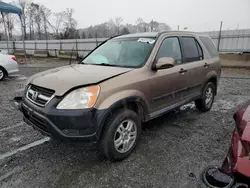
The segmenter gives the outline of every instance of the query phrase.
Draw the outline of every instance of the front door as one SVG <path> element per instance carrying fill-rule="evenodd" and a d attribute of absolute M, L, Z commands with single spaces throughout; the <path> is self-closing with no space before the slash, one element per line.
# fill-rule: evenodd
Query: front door
<path fill-rule="evenodd" d="M 150 85 L 151 91 L 149 95 L 151 99 L 150 104 L 150 111 L 154 113 L 150 115 L 155 116 L 165 111 L 164 110 L 181 101 L 185 98 L 185 92 L 187 88 L 188 73 L 185 68 L 180 47 L 180 43 L 178 37 L 168 37 L 163 40 L 155 59 L 155 64 L 159 58 L 164 57 L 172 57 L 175 61 L 175 66 L 171 68 L 154 71 L 150 72 L 148 83 Z"/>
<path fill-rule="evenodd" d="M 186 65 L 186 69 L 187 69 L 189 73 L 188 86 L 187 94 L 188 98 L 192 98 L 197 96 L 201 94 L 203 84 L 205 81 L 206 74 L 206 70 L 207 68 L 205 66 L 206 62 L 204 60 L 204 54 L 202 49 L 200 45 L 197 40 L 193 37 L 189 36 L 184 36 L 180 38 L 182 47 L 184 54 L 184 60 Z"/>

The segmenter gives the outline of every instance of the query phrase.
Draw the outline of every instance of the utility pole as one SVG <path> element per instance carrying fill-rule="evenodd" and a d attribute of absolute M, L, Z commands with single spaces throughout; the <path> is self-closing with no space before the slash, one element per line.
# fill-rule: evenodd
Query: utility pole
<path fill-rule="evenodd" d="M 178 32 L 179 30 L 179 24 L 178 26 Z"/>
<path fill-rule="evenodd" d="M 220 25 L 220 29 L 218 39 L 218 43 L 217 50 L 219 53 L 220 47 L 221 34 L 223 22 L 221 21 Z"/>

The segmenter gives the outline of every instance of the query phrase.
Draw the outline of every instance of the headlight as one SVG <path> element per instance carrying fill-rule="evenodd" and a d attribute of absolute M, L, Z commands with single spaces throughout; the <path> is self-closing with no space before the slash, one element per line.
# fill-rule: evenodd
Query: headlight
<path fill-rule="evenodd" d="M 77 89 L 71 92 L 58 104 L 57 109 L 82 109 L 89 108 L 93 107 L 96 101 L 99 94 L 100 88 L 99 86 L 91 86 L 89 87 Z"/>

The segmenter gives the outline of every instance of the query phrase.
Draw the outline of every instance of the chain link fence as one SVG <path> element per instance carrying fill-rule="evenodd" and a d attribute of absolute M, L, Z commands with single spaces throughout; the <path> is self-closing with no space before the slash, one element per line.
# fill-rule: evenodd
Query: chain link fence
<path fill-rule="evenodd" d="M 73 54 L 73 57 L 84 57 L 98 45 L 106 39 L 104 38 L 99 38 L 95 39 L 81 39 L 59 40 L 49 40 L 25 41 L 25 51 L 27 55 L 42 56 L 51 56 L 56 57 L 65 56 L 69 56 Z M 232 53 L 243 53 L 250 52 L 250 29 L 242 29 L 238 30 L 226 30 L 219 32 L 220 31 L 205 32 L 201 32 L 208 35 L 209 35 L 218 49 L 219 52 Z M 0 41 L 0 50 L 9 51 L 9 53 L 20 55 L 24 54 L 23 45 L 22 41 L 9 41 L 9 50 L 7 47 L 7 41 Z"/>
<path fill-rule="evenodd" d="M 221 31 L 221 35 L 219 31 L 205 32 L 203 33 L 209 35 L 212 39 L 214 43 L 218 49 L 219 52 L 241 53 L 250 52 L 250 29 L 242 29 L 238 30 L 225 30 Z"/>

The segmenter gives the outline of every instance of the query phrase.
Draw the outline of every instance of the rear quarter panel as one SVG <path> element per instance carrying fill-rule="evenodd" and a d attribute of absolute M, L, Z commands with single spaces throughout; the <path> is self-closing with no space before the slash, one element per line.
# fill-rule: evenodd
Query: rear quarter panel
<path fill-rule="evenodd" d="M 2 54 L 0 54 L 0 66 L 1 66 L 8 72 L 12 71 L 13 70 L 18 70 L 18 65 L 16 61 L 12 60 L 10 55 Z"/>
<path fill-rule="evenodd" d="M 7 55 L 3 54 L 0 53 L 0 66 L 1 66 L 5 67 L 8 63 L 8 61 L 9 57 Z"/>

